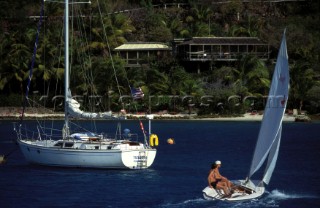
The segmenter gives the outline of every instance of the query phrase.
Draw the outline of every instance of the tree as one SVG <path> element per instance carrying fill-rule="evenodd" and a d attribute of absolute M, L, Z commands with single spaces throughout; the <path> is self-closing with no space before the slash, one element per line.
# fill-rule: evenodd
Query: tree
<path fill-rule="evenodd" d="M 298 108 L 301 113 L 304 103 L 307 99 L 307 92 L 313 87 L 315 83 L 314 79 L 315 75 L 314 70 L 311 68 L 309 63 L 302 60 L 294 62 L 294 63 L 290 68 L 290 78 L 291 76 L 290 83 L 290 98 L 293 102 L 293 106 L 294 108 Z"/>
<path fill-rule="evenodd" d="M 319 85 L 315 85 L 309 90 L 308 91 L 306 95 L 306 107 L 308 107 L 309 111 L 309 113 L 311 113 L 315 114 L 320 112 L 320 85 L 318 84 Z"/>
<path fill-rule="evenodd" d="M 229 34 L 232 37 L 259 37 L 264 23 L 263 22 L 260 18 L 252 17 L 253 16 L 248 16 L 246 21 L 242 21 L 242 25 L 241 23 L 232 25 L 230 29 Z"/>
<path fill-rule="evenodd" d="M 199 37 L 206 36 L 207 36 L 211 35 L 210 26 L 210 20 L 212 16 L 213 15 L 210 7 L 206 6 L 198 5 L 194 5 L 191 9 L 189 14 L 185 19 L 185 21 L 189 29 L 191 38 L 193 36 Z"/>
<path fill-rule="evenodd" d="M 237 68 L 234 69 L 234 78 L 235 76 L 234 86 L 240 95 L 252 94 L 259 95 L 265 95 L 270 84 L 269 74 L 267 69 L 264 64 L 261 60 L 254 56 L 246 55 L 241 58 L 238 64 Z"/>
<path fill-rule="evenodd" d="M 20 90 L 18 92 L 22 93 L 24 91 L 23 86 L 23 81 L 27 79 L 29 74 L 28 73 L 31 55 L 32 54 L 29 46 L 25 44 L 20 43 L 24 39 L 23 34 L 22 34 L 18 32 L 13 34 L 12 34 L 10 38 L 11 46 L 8 52 L 5 62 L 5 67 L 3 72 L 3 76 L 4 76 L 1 82 L 2 82 L 6 83 L 10 85 L 9 89 L 17 89 L 15 85 L 18 85 Z"/>
<path fill-rule="evenodd" d="M 224 24 L 231 24 L 234 22 L 239 20 L 238 18 L 239 14 L 243 9 L 243 3 L 240 1 L 242 0 L 232 0 L 230 3 L 226 4 L 222 4 L 221 8 L 220 6 L 220 11 L 222 15 L 224 20 Z M 226 32 L 228 33 L 228 29 Z"/>

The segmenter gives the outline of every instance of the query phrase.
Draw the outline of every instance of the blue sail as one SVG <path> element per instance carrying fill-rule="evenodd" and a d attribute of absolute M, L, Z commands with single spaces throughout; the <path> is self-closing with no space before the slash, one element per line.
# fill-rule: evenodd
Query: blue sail
<path fill-rule="evenodd" d="M 287 49 L 286 42 L 285 31 L 284 31 L 279 52 L 278 54 L 277 61 L 274 72 L 268 98 L 266 105 L 260 130 L 253 158 L 250 169 L 249 178 L 260 168 L 269 155 L 266 174 L 268 174 L 265 179 L 265 182 L 268 183 L 275 165 L 278 153 L 277 154 L 280 143 L 283 117 L 286 107 L 288 98 L 289 86 L 289 69 Z"/>
<path fill-rule="evenodd" d="M 279 151 L 281 138 L 282 126 L 281 127 L 277 135 L 269 154 L 268 160 L 264 175 L 263 180 L 264 183 L 267 184 L 269 183 L 273 172 L 275 167 Z"/>

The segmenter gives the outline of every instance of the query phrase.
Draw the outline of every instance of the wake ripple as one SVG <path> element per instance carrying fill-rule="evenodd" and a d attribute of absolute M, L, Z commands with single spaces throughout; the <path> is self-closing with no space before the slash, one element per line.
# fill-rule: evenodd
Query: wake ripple
<path fill-rule="evenodd" d="M 299 194 L 295 194 L 285 193 L 278 190 L 274 190 L 271 192 L 269 192 L 266 198 L 268 198 L 278 200 L 294 199 L 309 198 L 318 198 L 317 196 L 313 195 Z"/>
<path fill-rule="evenodd" d="M 172 203 L 168 202 L 155 207 L 162 208 L 196 208 L 200 207 L 213 208 L 261 208 L 266 207 L 264 208 L 280 207 L 281 203 L 286 200 L 297 199 L 314 199 L 319 197 L 314 195 L 300 194 L 296 194 L 286 193 L 282 191 L 276 190 L 270 191 L 272 192 L 267 192 L 262 198 L 256 199 L 250 201 L 238 202 L 211 201 L 206 200 L 202 198 L 191 199 L 180 202 Z"/>
<path fill-rule="evenodd" d="M 232 206 L 230 207 L 239 208 L 245 207 L 248 208 L 255 208 L 268 207 L 266 208 L 275 207 L 280 207 L 280 203 L 286 200 L 307 198 L 310 199 L 314 198 L 318 198 L 319 197 L 312 195 L 296 194 L 286 193 L 278 190 L 274 190 L 270 192 L 266 192 L 266 193 L 262 198 L 249 201 L 236 203 Z"/>

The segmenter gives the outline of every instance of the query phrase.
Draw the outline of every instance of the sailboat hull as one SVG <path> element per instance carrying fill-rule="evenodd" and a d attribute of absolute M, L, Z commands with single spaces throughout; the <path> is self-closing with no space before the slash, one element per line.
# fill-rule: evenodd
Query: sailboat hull
<path fill-rule="evenodd" d="M 142 148 L 139 146 L 135 146 L 132 148 L 126 144 L 119 144 L 113 146 L 109 149 L 102 149 L 101 145 L 97 144 L 90 144 L 94 147 L 98 147 L 97 149 L 87 147 L 86 149 L 80 148 L 64 148 L 57 146 L 56 148 L 57 141 L 52 141 L 52 140 L 32 142 L 27 140 L 18 140 L 18 143 L 23 154 L 28 162 L 34 164 L 49 166 L 65 167 L 84 168 L 120 169 L 143 169 L 151 166 L 156 156 L 156 149 L 146 148 Z"/>

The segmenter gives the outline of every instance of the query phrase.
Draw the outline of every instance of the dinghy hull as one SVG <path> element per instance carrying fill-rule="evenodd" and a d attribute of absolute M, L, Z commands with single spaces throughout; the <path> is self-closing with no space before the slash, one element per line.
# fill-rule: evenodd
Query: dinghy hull
<path fill-rule="evenodd" d="M 235 189 L 233 193 L 230 197 L 224 197 L 224 195 L 223 190 L 217 190 L 208 186 L 202 191 L 203 193 L 203 197 L 207 200 L 212 200 L 231 201 L 242 201 L 255 199 L 260 197 L 264 194 L 265 190 L 265 187 L 261 186 L 257 186 L 253 188 L 245 187 L 247 186 L 237 185 L 240 188 Z M 242 182 L 244 181 L 239 181 Z"/>

